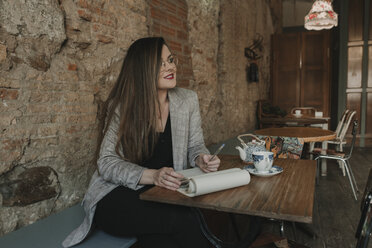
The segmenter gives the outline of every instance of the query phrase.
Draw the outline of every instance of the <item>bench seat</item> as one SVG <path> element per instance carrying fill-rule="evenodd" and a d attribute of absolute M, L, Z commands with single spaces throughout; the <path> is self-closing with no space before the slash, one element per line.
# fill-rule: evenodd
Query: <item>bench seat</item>
<path fill-rule="evenodd" d="M 60 212 L 15 231 L 0 237 L 0 247 L 9 248 L 62 248 L 62 241 L 66 238 L 69 233 L 81 224 L 85 215 L 83 208 L 79 204 Z M 100 230 L 94 229 L 83 242 L 73 247 L 76 248 L 129 248 L 136 242 L 136 238 L 129 237 L 127 238 L 117 237 L 109 235 Z"/>

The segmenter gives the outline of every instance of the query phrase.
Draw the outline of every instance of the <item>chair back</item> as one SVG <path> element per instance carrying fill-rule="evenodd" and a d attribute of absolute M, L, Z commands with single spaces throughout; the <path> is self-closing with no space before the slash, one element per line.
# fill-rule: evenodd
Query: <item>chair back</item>
<path fill-rule="evenodd" d="M 367 248 L 369 240 L 369 237 L 372 230 L 372 169 L 370 169 L 369 176 L 366 185 L 363 199 L 361 203 L 361 215 L 356 232 L 355 237 L 356 237 L 358 241 L 357 242 L 356 248 Z"/>
<path fill-rule="evenodd" d="M 350 126 L 350 124 L 353 118 L 356 113 L 356 111 L 349 111 L 346 116 L 342 127 L 340 133 L 338 137 L 335 137 L 338 139 L 342 142 L 343 141 L 348 130 Z"/>
<path fill-rule="evenodd" d="M 344 113 L 343 113 L 341 118 L 340 121 L 339 121 L 335 131 L 336 135 L 336 137 L 339 137 L 340 133 L 340 132 L 345 121 L 347 115 L 350 110 L 346 109 L 345 109 Z"/>
<path fill-rule="evenodd" d="M 355 119 L 353 123 L 352 134 L 352 138 L 351 145 L 349 153 L 345 158 L 350 158 L 352 154 L 353 149 L 356 141 L 356 137 L 358 126 L 358 121 L 356 120 Z"/>

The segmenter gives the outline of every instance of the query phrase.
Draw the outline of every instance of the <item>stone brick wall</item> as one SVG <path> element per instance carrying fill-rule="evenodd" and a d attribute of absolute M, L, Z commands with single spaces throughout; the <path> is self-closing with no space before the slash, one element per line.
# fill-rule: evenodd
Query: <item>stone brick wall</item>
<path fill-rule="evenodd" d="M 149 0 L 150 10 L 150 34 L 153 36 L 160 36 L 164 37 L 172 52 L 178 56 L 179 64 L 177 67 L 177 82 L 178 86 L 187 88 L 193 77 L 191 63 L 191 53 L 189 41 L 188 26 L 187 20 L 188 8 L 186 1 L 183 0 L 171 1 Z"/>
<path fill-rule="evenodd" d="M 206 143 L 211 144 L 247 131 L 254 127 L 255 100 L 268 96 L 269 80 L 269 60 L 270 34 L 279 30 L 280 13 L 271 1 L 253 0 L 238 1 L 212 0 L 54 0 L 39 1 L 35 0 L 23 1 L 1 0 L 0 5 L 0 198 L 0 235 L 19 228 L 80 201 L 96 165 L 92 163 L 97 133 L 97 113 L 118 75 L 123 58 L 128 47 L 136 39 L 151 35 L 162 35 L 180 59 L 178 85 L 198 91 Z M 264 36 L 263 58 L 259 62 L 261 82 L 252 84 L 246 83 L 244 48 L 253 39 L 256 31 Z"/>

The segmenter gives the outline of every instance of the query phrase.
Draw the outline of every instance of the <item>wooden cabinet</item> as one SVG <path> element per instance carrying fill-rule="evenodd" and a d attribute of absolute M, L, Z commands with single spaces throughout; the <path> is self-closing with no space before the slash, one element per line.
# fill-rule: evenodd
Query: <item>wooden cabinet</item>
<path fill-rule="evenodd" d="M 330 35 L 329 31 L 315 31 L 311 32 L 307 32 L 289 33 L 273 35 L 272 40 L 272 83 L 271 92 L 273 104 L 289 111 L 294 107 L 314 107 L 319 111 L 323 111 L 324 116 L 330 116 L 330 56 L 329 52 L 330 40 Z"/>

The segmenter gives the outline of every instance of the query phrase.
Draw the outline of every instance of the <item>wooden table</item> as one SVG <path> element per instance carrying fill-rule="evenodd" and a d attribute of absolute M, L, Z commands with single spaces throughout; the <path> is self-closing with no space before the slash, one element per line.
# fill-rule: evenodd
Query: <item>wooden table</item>
<path fill-rule="evenodd" d="M 336 133 L 332 131 L 319 128 L 303 127 L 283 127 L 279 128 L 269 128 L 257 130 L 256 129 L 255 134 L 266 136 L 276 136 L 293 137 L 302 138 L 306 142 L 311 142 L 311 147 L 310 151 L 312 151 L 313 146 L 314 142 L 322 142 L 322 146 L 323 150 L 327 150 L 328 144 L 323 141 L 331 140 L 336 138 Z M 326 160 L 322 159 L 321 174 L 324 176 L 327 172 Z"/>
<path fill-rule="evenodd" d="M 327 124 L 329 118 L 325 117 L 318 117 L 320 118 L 312 117 L 299 117 L 299 118 L 291 116 L 286 116 L 284 117 L 262 117 L 260 121 L 262 124 L 277 125 L 300 125 L 307 126 L 315 124 Z"/>
<path fill-rule="evenodd" d="M 318 128 L 306 127 L 283 127 L 279 128 L 270 128 L 260 129 L 255 131 L 255 134 L 266 136 L 276 136 L 295 137 L 304 139 L 304 142 L 320 142 L 322 141 L 334 139 L 336 137 L 336 133 L 332 131 Z"/>
<path fill-rule="evenodd" d="M 139 199 L 165 203 L 217 210 L 232 213 L 244 214 L 297 222 L 308 223 L 312 223 L 315 184 L 316 170 L 316 162 L 311 160 L 276 159 L 273 164 L 283 167 L 284 171 L 280 174 L 270 177 L 261 177 L 251 176 L 251 181 L 248 185 L 195 197 L 191 198 L 184 195 L 178 192 L 172 191 L 156 186 L 141 194 Z M 238 156 L 232 155 L 219 155 L 221 162 L 220 170 L 237 167 L 241 168 L 245 165 Z"/>

